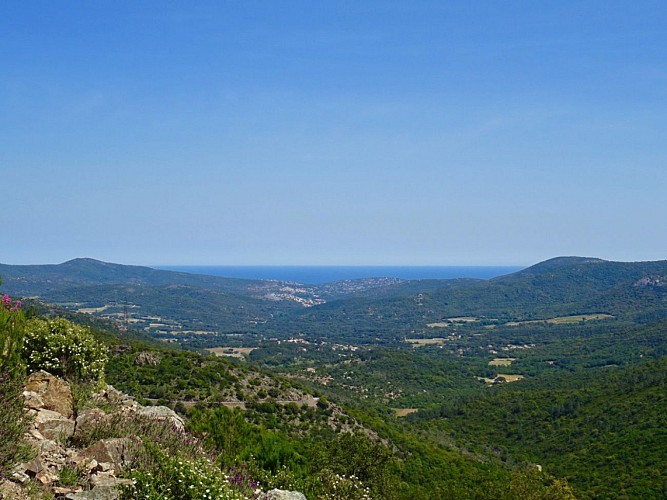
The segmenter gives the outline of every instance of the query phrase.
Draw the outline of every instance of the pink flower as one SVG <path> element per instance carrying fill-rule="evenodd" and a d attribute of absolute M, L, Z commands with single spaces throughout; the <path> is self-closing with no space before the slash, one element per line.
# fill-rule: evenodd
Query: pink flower
<path fill-rule="evenodd" d="M 22 304 L 21 300 L 16 301 L 15 310 L 20 310 L 22 306 Z"/>
<path fill-rule="evenodd" d="M 4 294 L 2 300 L 3 305 L 7 307 L 10 307 L 12 302 L 11 298 L 6 294 Z"/>

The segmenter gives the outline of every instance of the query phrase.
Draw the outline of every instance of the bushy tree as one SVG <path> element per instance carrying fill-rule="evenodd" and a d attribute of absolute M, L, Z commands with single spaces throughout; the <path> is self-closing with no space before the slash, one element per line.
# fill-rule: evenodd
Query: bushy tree
<path fill-rule="evenodd" d="M 104 370 L 107 360 L 106 348 L 99 342 L 95 338 L 89 329 L 62 318 L 50 319 L 33 319 L 27 322 L 25 339 L 23 350 L 29 372 L 44 370 L 52 374 L 74 381 L 102 383 L 104 375 Z"/>

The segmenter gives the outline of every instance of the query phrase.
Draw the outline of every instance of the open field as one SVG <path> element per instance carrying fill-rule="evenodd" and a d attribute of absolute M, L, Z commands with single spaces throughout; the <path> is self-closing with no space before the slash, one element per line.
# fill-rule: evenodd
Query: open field
<path fill-rule="evenodd" d="M 238 358 L 243 358 L 249 355 L 255 348 L 244 348 L 219 347 L 215 348 L 209 348 L 205 350 L 211 352 L 217 356 L 224 356 Z"/>
<path fill-rule="evenodd" d="M 454 317 L 450 318 L 446 318 L 442 321 L 438 322 L 428 323 L 426 326 L 430 328 L 444 328 L 449 327 L 456 323 L 471 323 L 478 322 L 480 318 L 472 317 Z"/>
<path fill-rule="evenodd" d="M 583 321 L 595 321 L 609 319 L 613 319 L 614 315 L 604 314 L 589 314 L 587 315 L 579 315 L 565 316 L 539 320 L 518 321 L 505 323 L 505 326 L 518 326 L 528 324 L 545 322 L 551 324 L 555 324 L 559 325 L 566 324 L 577 324 Z"/>
<path fill-rule="evenodd" d="M 104 306 L 93 308 L 81 308 L 76 311 L 78 312 L 88 314 L 100 313 L 108 309 L 110 305 L 104 305 Z"/>
<path fill-rule="evenodd" d="M 495 378 L 475 377 L 479 380 L 483 381 L 488 384 L 506 383 L 515 382 L 521 380 L 526 377 L 522 375 L 514 374 L 497 374 Z"/>
<path fill-rule="evenodd" d="M 509 366 L 513 363 L 512 362 L 516 360 L 516 358 L 496 358 L 493 360 L 489 361 L 488 365 L 491 366 Z"/>
<path fill-rule="evenodd" d="M 394 410 L 397 417 L 404 417 L 410 414 L 415 413 L 419 410 L 415 408 L 409 408 L 401 409 L 395 408 Z"/>
<path fill-rule="evenodd" d="M 415 348 L 424 346 L 429 345 L 442 345 L 446 342 L 446 338 L 426 338 L 422 339 L 405 339 L 405 341 L 412 344 Z"/>

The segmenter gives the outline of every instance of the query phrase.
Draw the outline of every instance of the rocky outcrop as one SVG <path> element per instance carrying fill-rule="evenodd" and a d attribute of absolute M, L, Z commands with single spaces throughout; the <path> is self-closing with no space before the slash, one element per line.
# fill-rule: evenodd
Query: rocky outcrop
<path fill-rule="evenodd" d="M 110 464 L 109 469 L 121 470 L 131 463 L 136 456 L 139 448 L 139 443 L 133 439 L 127 438 L 112 438 L 101 440 L 88 447 L 80 452 L 79 456 L 99 463 Z"/>
<path fill-rule="evenodd" d="M 84 434 L 113 416 L 98 408 L 82 410 L 75 420 L 72 393 L 68 383 L 44 371 L 32 374 L 27 381 L 24 393 L 24 408 L 33 418 L 33 424 L 26 438 L 37 454 L 34 459 L 15 468 L 9 481 L 0 482 L 0 499 L 15 499 L 28 498 L 20 485 L 32 481 L 38 482 L 57 499 L 63 498 L 77 500 L 113 500 L 119 498 L 119 487 L 131 481 L 115 477 L 135 458 L 139 443 L 129 438 L 103 439 L 82 450 L 65 445 L 74 436 Z M 94 396 L 99 402 L 121 414 L 138 413 L 150 417 L 153 413 L 144 409 L 130 397 L 108 385 L 105 390 Z M 67 467 L 81 477 L 80 485 L 65 487 L 59 485 L 60 474 Z M 168 408 L 166 410 L 158 409 L 155 413 L 156 417 L 173 420 L 175 425 L 183 425 L 182 419 Z"/>
<path fill-rule="evenodd" d="M 299 492 L 275 489 L 266 492 L 259 495 L 258 500 L 307 500 L 304 494 Z"/>
<path fill-rule="evenodd" d="M 74 411 L 73 396 L 69 384 L 63 380 L 44 371 L 39 371 L 30 375 L 25 387 L 27 394 L 23 394 L 34 404 L 39 404 L 41 399 L 41 407 L 58 413 L 66 418 L 72 418 Z"/>
<path fill-rule="evenodd" d="M 98 408 L 82 410 L 78 415 L 76 419 L 75 432 L 75 436 L 78 436 L 99 426 L 108 420 L 108 415 L 102 410 Z"/>
<path fill-rule="evenodd" d="M 35 429 L 47 440 L 63 442 L 70 438 L 74 434 L 75 426 L 75 421 L 63 415 L 58 412 L 42 408 L 36 411 L 34 422 Z"/>
<path fill-rule="evenodd" d="M 134 415 L 167 422 L 177 431 L 184 430 L 184 421 L 172 409 L 163 406 L 149 407 L 140 406 L 133 398 L 109 386 L 93 397 L 106 411 L 98 407 L 81 410 L 75 420 L 72 394 L 69 385 L 64 381 L 45 372 L 37 372 L 30 376 L 24 392 L 24 408 L 34 419 L 26 438 L 35 451 L 35 458 L 16 467 L 8 479 L 0 479 L 0 499 L 27 500 L 33 498 L 22 485 L 32 482 L 41 484 L 49 498 L 76 500 L 118 500 L 121 487 L 131 484 L 131 480 L 118 477 L 137 457 L 141 443 L 137 437 L 101 439 L 82 449 L 68 446 L 71 442 L 88 442 L 90 434 L 97 427 L 114 420 L 130 418 Z M 302 493 L 280 490 L 271 490 L 256 497 L 265 500 L 307 500 Z M 67 469 L 79 477 L 77 484 L 72 486 L 60 485 L 62 472 Z"/>
<path fill-rule="evenodd" d="M 170 408 L 163 406 L 155 406 L 147 407 L 139 406 L 133 411 L 137 414 L 146 417 L 161 421 L 167 421 L 178 431 L 184 431 L 184 422 L 182 418 L 172 410 Z"/>
<path fill-rule="evenodd" d="M 149 365 L 155 366 L 159 364 L 161 359 L 157 354 L 148 351 L 144 351 L 138 353 L 135 357 L 134 364 L 138 366 Z"/>

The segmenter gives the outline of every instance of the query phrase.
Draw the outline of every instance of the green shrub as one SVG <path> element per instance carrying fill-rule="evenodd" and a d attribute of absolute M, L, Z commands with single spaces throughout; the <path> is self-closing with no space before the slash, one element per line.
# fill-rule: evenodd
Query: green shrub
<path fill-rule="evenodd" d="M 27 323 L 25 340 L 23 348 L 24 357 L 27 362 L 29 372 L 44 370 L 54 375 L 61 376 L 70 380 L 82 381 L 103 382 L 104 368 L 107 361 L 106 349 L 94 337 L 88 329 L 62 318 L 57 318 L 52 320 L 32 319 Z"/>
<path fill-rule="evenodd" d="M 0 478 L 2 478 L 12 466 L 29 458 L 32 452 L 23 439 L 29 424 L 29 419 L 23 408 L 23 394 L 25 378 L 25 367 L 21 358 L 21 352 L 23 341 L 23 335 L 24 317 L 20 309 L 20 301 L 13 305 L 10 298 L 5 294 L 0 305 L 0 401 L 2 408 L 0 415 Z"/>
<path fill-rule="evenodd" d="M 168 454 L 159 445 L 146 441 L 145 446 L 145 451 L 150 459 L 150 465 L 133 470 L 125 476 L 134 480 L 134 484 L 126 489 L 123 494 L 123 498 L 130 499 L 139 498 L 153 500 L 238 499 L 248 499 L 254 497 L 254 491 L 250 485 L 235 482 L 235 476 L 228 476 L 206 459 L 193 459 L 182 456 Z"/>
<path fill-rule="evenodd" d="M 0 305 L 0 372 L 23 373 L 24 369 L 23 361 L 21 356 L 24 339 L 24 332 L 25 318 L 21 310 L 21 302 L 19 301 L 13 304 L 11 298 L 5 294 Z"/>
<path fill-rule="evenodd" d="M 77 485 L 83 476 L 83 470 L 75 467 L 70 467 L 66 465 L 59 470 L 58 475 L 58 485 L 65 487 L 71 487 Z"/>
<path fill-rule="evenodd" d="M 372 494 L 371 489 L 355 476 L 349 476 L 341 475 L 325 469 L 319 473 L 310 481 L 311 485 L 310 490 L 313 491 L 315 497 L 322 500 L 368 500 L 375 498 Z"/>
<path fill-rule="evenodd" d="M 166 420 L 158 420 L 147 416 L 122 412 L 118 412 L 101 419 L 94 425 L 78 430 L 72 442 L 76 447 L 84 448 L 98 441 L 103 439 L 128 437 L 153 442 L 158 442 L 170 453 L 179 453 L 191 458 L 202 457 L 207 457 L 206 451 L 198 439 L 191 434 L 175 428 L 173 424 Z"/>

